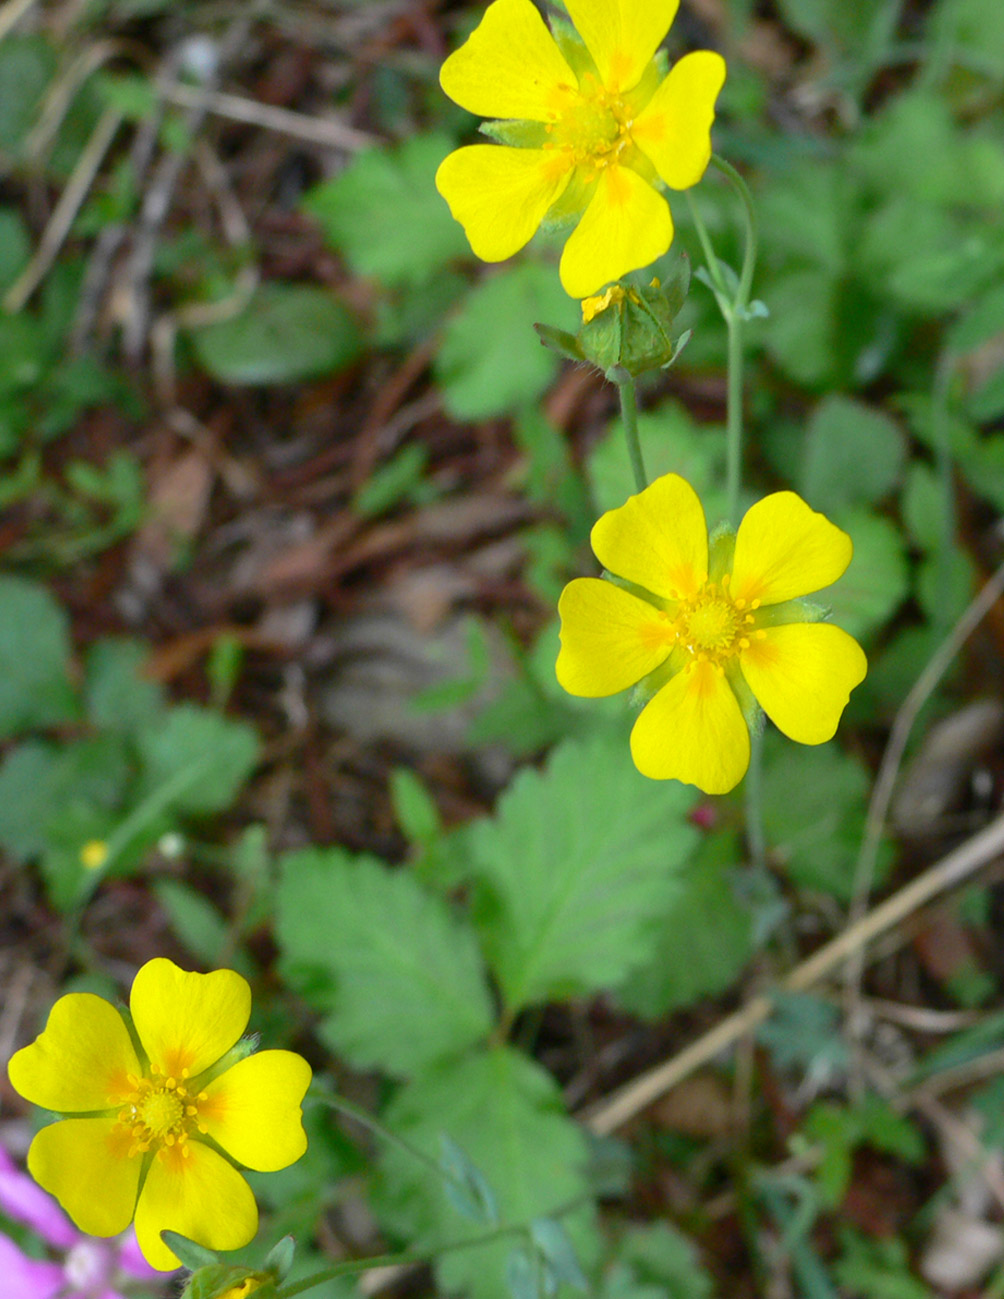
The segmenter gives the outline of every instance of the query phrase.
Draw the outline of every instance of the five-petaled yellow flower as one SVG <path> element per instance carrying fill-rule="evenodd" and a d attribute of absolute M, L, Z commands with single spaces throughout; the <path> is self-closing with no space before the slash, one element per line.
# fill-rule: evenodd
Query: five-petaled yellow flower
<path fill-rule="evenodd" d="M 715 795 L 732 789 L 746 773 L 750 752 L 748 723 L 758 718 L 757 702 L 783 733 L 799 743 L 820 744 L 833 736 L 851 690 L 863 680 L 868 664 L 856 641 L 838 627 L 811 619 L 819 614 L 798 601 L 838 579 L 853 556 L 851 539 L 789 490 L 766 496 L 747 511 L 736 534 L 722 533 L 710 544 L 703 509 L 694 490 L 682 477 L 670 473 L 598 520 L 591 533 L 591 545 L 601 564 L 624 583 L 588 578 L 572 580 L 561 595 L 562 642 L 556 668 L 559 683 L 574 696 L 608 696 L 640 683 L 651 697 L 636 720 L 631 737 L 632 758 L 642 774 L 657 779 L 677 779 Z"/>
<path fill-rule="evenodd" d="M 584 298 L 630 271 L 650 264 L 669 248 L 674 232 L 669 207 L 657 186 L 683 191 L 700 181 L 711 157 L 710 132 L 716 99 L 725 78 L 725 63 L 718 54 L 704 50 L 685 55 L 664 78 L 654 57 L 675 16 L 679 0 L 564 0 L 578 35 L 557 19 L 553 38 L 531 0 L 494 0 L 468 41 L 445 61 L 441 71 L 441 86 L 456 103 L 476 115 L 505 120 L 488 129 L 502 144 L 468 146 L 451 153 L 439 167 L 436 184 L 479 257 L 488 262 L 505 260 L 525 245 L 545 218 L 552 222 L 581 218 L 565 244 L 560 266 L 561 282 L 570 296 Z"/>
<path fill-rule="evenodd" d="M 72 993 L 58 999 L 39 1038 L 13 1055 L 8 1068 L 11 1084 L 27 1101 L 68 1116 L 38 1132 L 30 1147 L 27 1166 L 37 1181 L 56 1198 L 81 1230 L 99 1237 L 118 1235 L 134 1219 L 140 1248 L 153 1267 L 170 1271 L 180 1263 L 158 1234 L 166 1228 L 213 1249 L 230 1250 L 245 1246 L 257 1232 L 257 1207 L 249 1185 L 225 1155 L 256 1171 L 275 1171 L 296 1161 L 307 1148 L 299 1107 L 311 1079 L 311 1068 L 299 1055 L 281 1049 L 249 1054 L 239 1043 L 250 1019 L 251 999 L 248 982 L 230 969 L 204 974 L 184 972 L 167 958 L 148 961 L 135 976 L 130 998 L 132 1033 L 120 1011 L 96 994 Z"/>

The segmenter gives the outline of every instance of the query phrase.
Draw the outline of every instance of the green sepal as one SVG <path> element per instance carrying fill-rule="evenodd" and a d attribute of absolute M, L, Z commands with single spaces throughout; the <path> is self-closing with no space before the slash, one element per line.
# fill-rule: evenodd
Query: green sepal
<path fill-rule="evenodd" d="M 176 1232 L 165 1229 L 160 1234 L 163 1241 L 178 1258 L 184 1266 L 194 1273 L 220 1263 L 216 1253 L 202 1245 L 190 1240 Z"/>
<path fill-rule="evenodd" d="M 735 550 L 736 534 L 727 522 L 722 522 L 715 526 L 709 537 L 709 579 L 720 583 L 725 575 L 731 573 Z"/>
<path fill-rule="evenodd" d="M 726 679 L 738 702 L 744 719 L 752 737 L 756 737 L 763 731 L 765 724 L 765 714 L 746 681 L 741 670 L 738 658 L 732 658 L 725 666 Z"/>
<path fill-rule="evenodd" d="M 581 350 L 576 336 L 566 331 L 537 322 L 534 327 L 543 345 L 566 359 L 582 362 L 586 359 Z"/>
<path fill-rule="evenodd" d="M 583 355 L 606 375 L 617 368 L 634 377 L 650 370 L 667 368 L 673 363 L 689 337 L 689 333 L 673 336 L 674 322 L 686 298 L 690 280 L 690 264 L 685 252 L 662 260 L 666 278 L 653 276 L 651 267 L 643 273 L 635 272 L 607 290 L 612 296 L 608 305 L 583 324 L 577 337 Z"/>
<path fill-rule="evenodd" d="M 295 1239 L 290 1235 L 286 1235 L 278 1241 L 268 1253 L 263 1263 L 263 1270 L 273 1276 L 277 1282 L 281 1283 L 291 1270 L 295 1253 Z"/>
<path fill-rule="evenodd" d="M 550 17 L 551 33 L 562 55 L 575 74 L 580 85 L 585 76 L 592 76 L 599 82 L 599 74 L 595 64 L 586 46 L 579 36 L 571 22 L 555 14 Z"/>
<path fill-rule="evenodd" d="M 479 126 L 480 132 L 500 144 L 512 147 L 525 148 L 542 148 L 550 139 L 544 123 L 520 120 L 490 120 L 482 122 Z"/>
<path fill-rule="evenodd" d="M 831 611 L 828 607 L 803 598 L 798 598 L 762 607 L 757 611 L 757 625 L 761 627 L 785 625 L 796 623 L 815 623 L 825 620 Z"/>
<path fill-rule="evenodd" d="M 256 1299 L 273 1299 L 276 1293 L 274 1278 L 268 1273 L 250 1271 L 247 1267 L 237 1265 L 216 1264 L 196 1270 L 188 1280 L 179 1299 L 244 1299 L 245 1295 L 254 1295 Z"/>

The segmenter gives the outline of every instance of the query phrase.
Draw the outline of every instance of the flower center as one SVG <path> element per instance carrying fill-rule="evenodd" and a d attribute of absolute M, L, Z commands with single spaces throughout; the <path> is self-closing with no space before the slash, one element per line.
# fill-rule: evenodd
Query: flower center
<path fill-rule="evenodd" d="M 573 165 L 598 170 L 617 160 L 630 142 L 630 121 L 627 106 L 621 97 L 607 92 L 600 86 L 587 86 L 556 114 L 546 128 L 551 138 L 551 145 L 564 151 Z"/>
<path fill-rule="evenodd" d="M 676 611 L 674 625 L 678 645 L 686 649 L 694 659 L 708 659 L 718 665 L 748 647 L 752 637 L 763 638 L 763 632 L 753 630 L 755 611 L 760 605 L 758 600 L 748 604 L 743 599 L 733 601 L 728 591 L 728 576 L 720 583 L 709 581 L 691 598 L 681 601 Z"/>
<path fill-rule="evenodd" d="M 205 1131 L 198 1121 L 198 1102 L 206 1099 L 205 1092 L 192 1096 L 185 1085 L 184 1076 L 181 1081 L 155 1073 L 149 1078 L 128 1077 L 132 1090 L 126 1098 L 126 1105 L 119 1113 L 119 1123 L 127 1129 L 132 1139 L 129 1155 L 178 1145 L 183 1155 L 188 1155 L 187 1140 L 193 1128 Z"/>

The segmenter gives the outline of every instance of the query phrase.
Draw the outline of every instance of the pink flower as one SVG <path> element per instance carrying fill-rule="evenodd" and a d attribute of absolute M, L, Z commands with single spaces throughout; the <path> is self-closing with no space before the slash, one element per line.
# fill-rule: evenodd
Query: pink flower
<path fill-rule="evenodd" d="M 0 1233 L 0 1271 L 3 1299 L 92 1299 L 124 1299 L 115 1286 L 124 1282 L 157 1280 L 163 1283 L 164 1273 L 151 1268 L 142 1257 L 132 1232 L 113 1239 L 95 1239 L 78 1232 L 53 1199 L 16 1167 L 5 1149 L 0 1145 L 0 1212 L 9 1219 L 27 1225 L 41 1240 L 63 1255 L 60 1262 L 29 1258 L 10 1238 Z"/>

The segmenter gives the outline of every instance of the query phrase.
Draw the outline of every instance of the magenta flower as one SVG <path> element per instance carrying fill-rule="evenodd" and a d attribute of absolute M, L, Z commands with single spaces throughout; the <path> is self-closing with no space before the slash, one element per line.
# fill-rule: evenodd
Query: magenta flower
<path fill-rule="evenodd" d="M 78 1232 L 51 1197 L 26 1174 L 18 1170 L 5 1149 L 0 1145 L 0 1210 L 8 1219 L 27 1225 L 38 1237 L 62 1255 L 61 1262 L 29 1258 L 13 1241 L 0 1232 L 0 1271 L 3 1299 L 82 1299 L 124 1299 L 115 1286 L 137 1281 L 164 1280 L 164 1273 L 149 1266 L 142 1257 L 132 1231 L 114 1239 L 96 1239 Z"/>

